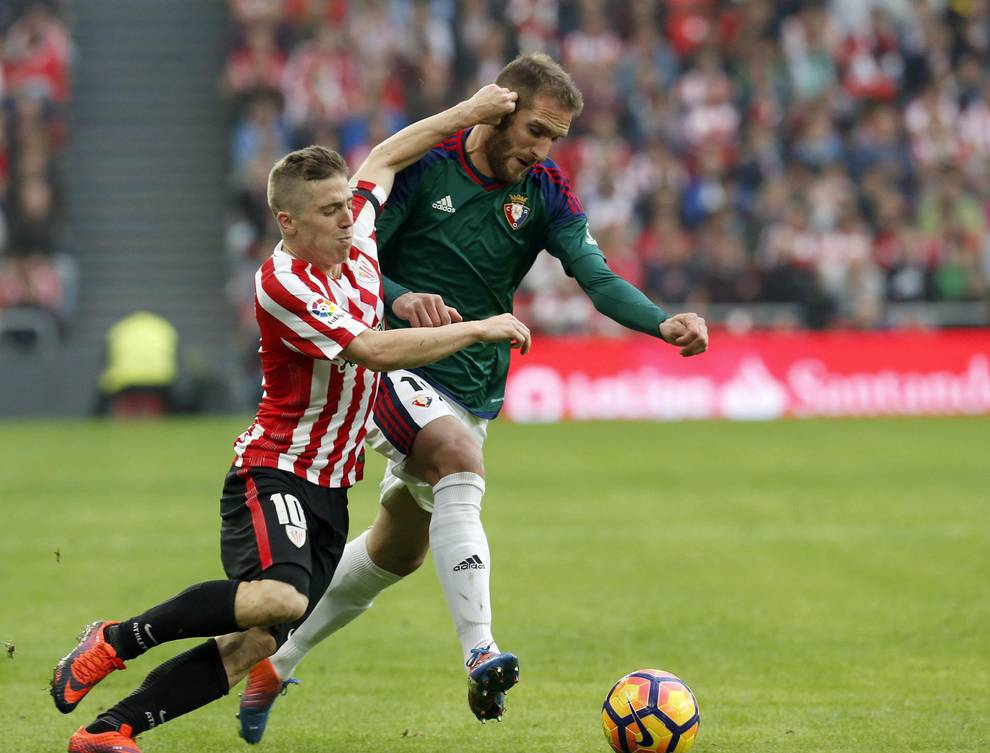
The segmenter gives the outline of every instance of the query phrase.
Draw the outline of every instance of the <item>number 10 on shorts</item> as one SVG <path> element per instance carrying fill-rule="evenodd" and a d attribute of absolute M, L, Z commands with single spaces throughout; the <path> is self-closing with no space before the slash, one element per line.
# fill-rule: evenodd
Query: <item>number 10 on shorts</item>
<path fill-rule="evenodd" d="M 287 537 L 297 548 L 301 548 L 305 542 L 307 525 L 305 516 L 300 502 L 294 495 L 277 493 L 270 496 L 275 509 L 279 524 L 284 526 Z"/>

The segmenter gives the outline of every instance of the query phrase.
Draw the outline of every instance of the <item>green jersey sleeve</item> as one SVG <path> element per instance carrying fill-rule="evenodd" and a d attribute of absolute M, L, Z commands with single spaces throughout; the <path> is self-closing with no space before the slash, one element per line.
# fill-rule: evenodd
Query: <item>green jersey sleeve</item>
<path fill-rule="evenodd" d="M 660 338 L 659 325 L 670 316 L 635 287 L 613 272 L 600 255 L 585 255 L 577 260 L 571 267 L 571 273 L 592 301 L 598 311 L 625 327 Z"/>
<path fill-rule="evenodd" d="M 599 312 L 627 328 L 660 338 L 658 326 L 670 316 L 635 287 L 617 275 L 609 268 L 597 242 L 592 235 L 586 217 L 582 215 L 552 226 L 548 235 L 547 250 L 560 260 L 567 275 L 574 277 Z"/>
<path fill-rule="evenodd" d="M 402 295 L 411 291 L 393 280 L 383 275 L 382 280 L 384 297 L 383 299 L 386 306 L 390 308 L 396 299 Z"/>

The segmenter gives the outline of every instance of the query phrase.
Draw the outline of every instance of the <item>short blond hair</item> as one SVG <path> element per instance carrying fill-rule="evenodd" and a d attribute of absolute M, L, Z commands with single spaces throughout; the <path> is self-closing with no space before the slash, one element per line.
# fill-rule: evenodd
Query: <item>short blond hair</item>
<path fill-rule="evenodd" d="M 535 52 L 520 55 L 503 68 L 494 83 L 518 93 L 518 109 L 530 107 L 536 96 L 543 95 L 549 96 L 570 110 L 573 116 L 578 116 L 584 108 L 583 97 L 572 78 L 560 64 L 544 53 Z"/>
<path fill-rule="evenodd" d="M 299 209 L 298 202 L 299 187 L 306 181 L 317 181 L 340 175 L 347 179 L 349 172 L 346 161 L 339 153 L 319 145 L 312 145 L 287 154 L 274 164 L 269 174 L 267 186 L 267 200 L 272 213 L 277 216 L 280 211 L 294 211 Z"/>

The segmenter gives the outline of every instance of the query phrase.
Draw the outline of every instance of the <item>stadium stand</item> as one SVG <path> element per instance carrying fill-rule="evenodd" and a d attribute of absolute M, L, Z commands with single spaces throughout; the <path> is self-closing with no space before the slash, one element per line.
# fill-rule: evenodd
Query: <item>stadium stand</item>
<path fill-rule="evenodd" d="M 228 233 L 232 299 L 240 312 L 245 344 L 255 341 L 250 306 L 250 275 L 275 242 L 263 192 L 265 168 L 283 151 L 315 141 L 337 146 L 354 165 L 374 142 L 406 123 L 463 97 L 492 78 L 516 52 L 541 49 L 561 59 L 585 93 L 586 110 L 554 154 L 581 196 L 597 237 L 614 268 L 663 304 L 687 304 L 736 329 L 979 325 L 988 323 L 990 177 L 990 5 L 986 2 L 820 1 L 608 0 L 512 0 L 508 2 L 429 0 L 230 0 L 235 32 L 225 76 L 235 115 L 231 145 L 235 209 Z M 542 258 L 523 285 L 516 311 L 543 332 L 616 333 L 615 325 L 599 316 L 552 259 Z"/>
<path fill-rule="evenodd" d="M 42 2 L 4 3 L 0 16 L 0 102 L 0 306 L 0 345 L 53 352 L 58 347 L 60 335 L 74 307 L 76 282 L 75 261 L 62 252 L 60 238 L 64 224 L 62 165 L 66 139 L 66 110 L 70 92 L 68 71 L 73 49 L 66 26 L 55 5 Z"/>

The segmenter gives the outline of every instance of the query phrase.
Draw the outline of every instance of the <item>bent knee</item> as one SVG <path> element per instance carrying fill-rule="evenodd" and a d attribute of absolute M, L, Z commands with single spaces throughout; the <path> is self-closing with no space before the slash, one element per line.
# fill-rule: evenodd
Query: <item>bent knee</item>
<path fill-rule="evenodd" d="M 415 466 L 422 470 L 421 477 L 430 484 L 434 484 L 441 478 L 452 473 L 469 472 L 484 476 L 484 468 L 482 448 L 460 424 L 454 428 L 449 425 L 430 431 L 429 425 L 418 437 L 414 446 L 413 457 Z"/>
<path fill-rule="evenodd" d="M 308 606 L 308 597 L 289 584 L 274 580 L 257 580 L 243 583 L 238 591 L 236 605 L 238 624 L 244 627 L 261 627 L 294 622 L 303 616 Z"/>
<path fill-rule="evenodd" d="M 304 615 L 308 606 L 308 597 L 300 592 L 294 587 L 284 583 L 278 582 L 279 588 L 272 604 L 273 616 L 276 621 L 272 624 L 277 624 L 294 622 Z"/>
<path fill-rule="evenodd" d="M 447 473 L 468 472 L 483 475 L 484 471 L 482 448 L 468 434 L 462 434 L 452 438 L 441 446 L 440 451 L 441 456 L 449 467 Z"/>

